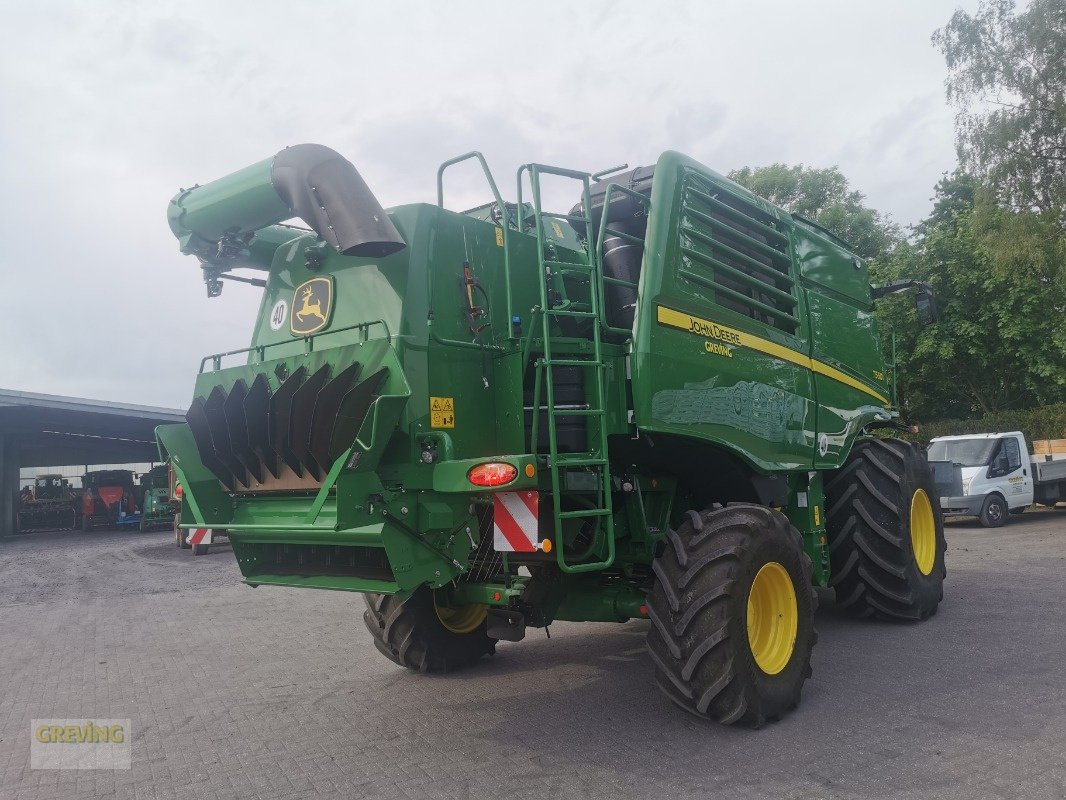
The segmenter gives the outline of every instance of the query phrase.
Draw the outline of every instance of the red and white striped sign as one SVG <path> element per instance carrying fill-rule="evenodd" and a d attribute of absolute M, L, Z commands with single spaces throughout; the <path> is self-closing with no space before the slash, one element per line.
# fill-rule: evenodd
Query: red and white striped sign
<path fill-rule="evenodd" d="M 212 529 L 198 528 L 190 531 L 187 541 L 190 545 L 203 544 L 212 544 Z"/>
<path fill-rule="evenodd" d="M 502 492 L 494 494 L 494 550 L 501 552 L 535 552 L 539 549 L 538 518 L 538 493 L 534 491 L 520 491 L 516 492 Z"/>

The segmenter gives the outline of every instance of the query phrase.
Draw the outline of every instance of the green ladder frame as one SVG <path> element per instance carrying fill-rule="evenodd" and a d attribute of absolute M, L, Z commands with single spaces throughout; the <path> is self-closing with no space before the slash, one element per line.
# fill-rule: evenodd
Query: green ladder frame
<path fill-rule="evenodd" d="M 518 205 L 522 207 L 522 174 L 528 170 L 533 203 L 538 255 L 540 310 L 543 356 L 537 360 L 533 396 L 532 447 L 536 448 L 542 393 L 546 396 L 550 469 L 555 530 L 558 541 L 556 560 L 562 572 L 575 573 L 601 570 L 614 564 L 616 549 L 606 418 L 605 364 L 601 333 L 604 323 L 602 315 L 603 293 L 601 258 L 596 243 L 591 235 L 593 224 L 589 173 L 537 164 L 527 164 L 518 169 Z M 600 561 L 571 564 L 566 561 L 565 545 L 561 538 L 563 522 L 567 519 L 601 517 L 607 544 L 607 556 Z M 545 218 L 585 224 L 588 265 L 549 259 L 544 224 Z M 541 195 L 541 176 L 546 174 L 581 181 L 584 216 L 543 211 Z M 559 454 L 556 422 L 559 416 L 581 416 L 598 418 L 598 440 L 586 455 Z M 593 395 L 587 409 L 556 409 L 553 367 L 575 367 L 590 371 L 592 381 L 586 380 L 586 396 Z M 592 352 L 590 358 L 556 357 L 556 349 L 567 350 L 553 333 L 553 321 L 560 318 L 592 319 Z M 596 503 L 591 509 L 562 510 L 562 494 L 565 487 L 565 472 L 572 469 L 591 471 L 596 477 Z M 588 310 L 575 310 L 573 300 L 556 307 L 551 306 L 551 283 L 555 274 L 586 275 L 590 281 Z"/>

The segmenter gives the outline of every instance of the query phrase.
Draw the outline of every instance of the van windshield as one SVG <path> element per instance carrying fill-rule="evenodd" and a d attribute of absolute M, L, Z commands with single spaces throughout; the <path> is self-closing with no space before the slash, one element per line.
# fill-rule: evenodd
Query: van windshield
<path fill-rule="evenodd" d="M 928 457 L 930 461 L 949 461 L 965 467 L 985 466 L 989 464 L 993 452 L 1000 439 L 974 439 L 952 440 L 932 442 L 928 450 Z"/>

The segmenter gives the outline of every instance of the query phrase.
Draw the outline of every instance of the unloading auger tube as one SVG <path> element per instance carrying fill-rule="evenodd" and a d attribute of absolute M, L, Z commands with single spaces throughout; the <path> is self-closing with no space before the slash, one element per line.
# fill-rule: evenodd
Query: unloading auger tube
<path fill-rule="evenodd" d="M 220 293 L 218 278 L 224 270 L 240 266 L 268 270 L 276 247 L 294 237 L 291 229 L 277 229 L 276 225 L 297 216 L 339 253 L 352 256 L 383 257 L 401 250 L 407 245 L 353 164 L 332 149 L 318 144 L 299 144 L 285 148 L 275 155 L 209 183 L 180 191 L 170 202 L 167 219 L 183 253 L 197 256 L 204 269 L 210 297 Z"/>

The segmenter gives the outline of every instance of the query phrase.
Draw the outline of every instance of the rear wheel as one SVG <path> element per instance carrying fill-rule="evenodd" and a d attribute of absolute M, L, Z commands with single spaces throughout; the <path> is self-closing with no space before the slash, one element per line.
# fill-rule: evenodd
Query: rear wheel
<path fill-rule="evenodd" d="M 206 555 L 209 551 L 210 545 L 202 543 L 196 543 L 198 544 L 191 545 L 192 555 L 197 556 Z"/>
<path fill-rule="evenodd" d="M 364 595 L 367 607 L 363 618 L 378 650 L 389 659 L 403 667 L 421 672 L 444 673 L 468 666 L 486 655 L 493 655 L 497 641 L 486 634 L 487 611 L 485 606 L 474 604 L 451 606 L 444 602 L 442 597 L 427 587 L 421 587 L 404 600 L 396 596 L 370 593 Z"/>
<path fill-rule="evenodd" d="M 812 620 L 817 599 L 811 586 L 811 563 L 803 548 L 801 537 L 782 514 L 763 507 L 739 504 L 700 512 L 689 511 L 685 523 L 669 533 L 666 549 L 653 565 L 656 580 L 647 605 L 652 625 L 647 639 L 660 688 L 676 705 L 698 716 L 755 727 L 779 718 L 798 705 L 803 684 L 811 674 L 810 657 L 816 638 Z"/>
<path fill-rule="evenodd" d="M 83 515 L 81 522 L 81 528 L 83 532 L 90 532 L 92 529 L 92 523 L 90 515 Z"/>
<path fill-rule="evenodd" d="M 1008 519 L 1008 508 L 1005 500 L 999 494 L 989 494 L 985 500 L 979 518 L 982 525 L 986 527 L 999 527 L 1005 525 Z"/>
<path fill-rule="evenodd" d="M 868 440 L 857 442 L 843 467 L 829 475 L 826 484 L 827 527 L 832 575 L 829 585 L 835 589 L 838 605 L 855 616 L 873 616 L 902 620 L 922 620 L 934 614 L 943 595 L 945 541 L 938 493 L 926 458 L 919 448 L 903 440 Z"/>

